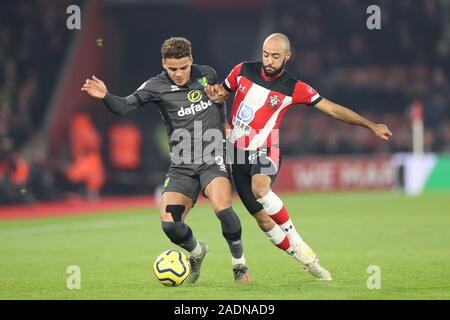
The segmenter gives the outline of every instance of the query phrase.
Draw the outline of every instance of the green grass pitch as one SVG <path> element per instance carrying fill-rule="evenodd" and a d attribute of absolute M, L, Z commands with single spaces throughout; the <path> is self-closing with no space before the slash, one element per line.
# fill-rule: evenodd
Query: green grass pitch
<path fill-rule="evenodd" d="M 208 204 L 195 206 L 186 220 L 199 239 L 206 241 L 211 247 L 203 265 L 201 277 L 195 285 L 183 285 L 175 288 L 165 287 L 158 283 L 152 273 L 152 262 L 161 251 L 175 248 L 162 233 L 157 209 L 122 211 L 85 215 L 0 222 L 0 299 L 265 299 L 450 299 L 450 198 L 448 193 L 432 193 L 416 197 L 410 197 L 388 193 L 321 193 L 316 194 L 282 195 L 292 219 L 304 238 L 318 254 L 322 265 L 332 272 L 334 280 L 330 282 L 319 281 L 302 271 L 296 261 L 272 245 L 247 213 L 238 199 L 234 199 L 234 207 L 242 220 L 245 251 L 253 282 L 246 287 L 234 284 L 228 247 L 221 234 L 220 224 Z M 69 290 L 66 286 L 69 265 L 78 265 L 81 270 L 81 290 Z M 371 274 L 366 271 L 370 265 L 380 266 L 381 274 L 381 288 L 369 290 L 366 284 Z"/>

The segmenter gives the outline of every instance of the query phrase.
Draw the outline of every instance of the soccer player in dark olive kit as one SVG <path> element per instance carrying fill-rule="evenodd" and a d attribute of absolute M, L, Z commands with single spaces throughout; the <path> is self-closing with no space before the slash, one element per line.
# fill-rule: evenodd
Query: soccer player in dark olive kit
<path fill-rule="evenodd" d="M 232 265 L 235 282 L 246 284 L 250 282 L 250 277 L 243 252 L 241 222 L 231 206 L 232 187 L 228 172 L 223 159 L 223 125 L 226 121 L 225 105 L 212 102 L 204 92 L 205 85 L 217 83 L 217 74 L 211 66 L 193 64 L 191 44 L 186 38 L 172 37 L 164 42 L 161 47 L 163 72 L 147 81 L 132 94 L 126 97 L 119 97 L 111 94 L 102 81 L 94 76 L 86 81 L 81 90 L 96 98 L 101 99 L 109 110 L 116 114 L 123 114 L 152 102 L 149 106 L 157 106 L 167 129 L 171 151 L 171 162 L 164 185 L 160 209 L 160 216 L 163 230 L 172 242 L 190 252 L 191 273 L 187 280 L 188 284 L 196 282 L 200 274 L 200 267 L 209 248 L 205 243 L 197 240 L 191 229 L 184 221 L 188 213 L 195 203 L 200 191 L 208 198 L 221 224 L 223 235 L 229 246 L 232 257 Z M 216 150 L 220 152 L 212 152 L 211 161 L 205 161 L 204 154 L 209 150 Z M 204 137 L 209 133 L 216 138 L 210 140 Z"/>

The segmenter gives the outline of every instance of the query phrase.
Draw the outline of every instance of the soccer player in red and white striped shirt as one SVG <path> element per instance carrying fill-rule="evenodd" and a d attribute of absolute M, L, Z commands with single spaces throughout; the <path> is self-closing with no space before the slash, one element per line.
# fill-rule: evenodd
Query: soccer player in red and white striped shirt
<path fill-rule="evenodd" d="M 321 280 L 331 280 L 331 274 L 319 264 L 316 254 L 304 241 L 296 230 L 282 201 L 271 189 L 280 168 L 280 152 L 278 142 L 278 129 L 284 113 L 292 106 L 301 104 L 313 106 L 336 119 L 347 123 L 366 127 L 381 139 L 386 140 L 392 135 L 386 125 L 373 123 L 347 108 L 321 97 L 319 93 L 307 84 L 294 78 L 285 70 L 285 66 L 291 55 L 289 39 L 284 34 L 276 33 L 266 38 L 263 47 L 262 62 L 244 62 L 236 65 L 221 85 L 208 86 L 205 90 L 211 100 L 219 103 L 225 101 L 233 91 L 235 95 L 231 110 L 228 140 L 233 144 L 232 153 L 232 172 L 235 185 L 241 199 L 260 227 L 274 244 L 298 260 L 306 271 Z"/>

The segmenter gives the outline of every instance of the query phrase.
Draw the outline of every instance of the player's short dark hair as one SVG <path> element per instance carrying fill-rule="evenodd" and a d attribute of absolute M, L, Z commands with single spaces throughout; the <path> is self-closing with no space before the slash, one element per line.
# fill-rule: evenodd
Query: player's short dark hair
<path fill-rule="evenodd" d="M 161 52 L 163 59 L 171 58 L 178 59 L 191 56 L 192 53 L 191 42 L 185 38 L 181 37 L 172 37 L 166 40 L 165 40 L 161 47 Z"/>

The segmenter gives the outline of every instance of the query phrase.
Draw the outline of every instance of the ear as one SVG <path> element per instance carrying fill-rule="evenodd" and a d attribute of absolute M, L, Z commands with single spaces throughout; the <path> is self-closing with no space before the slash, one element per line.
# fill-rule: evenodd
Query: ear
<path fill-rule="evenodd" d="M 287 61 L 291 58 L 292 54 L 290 50 L 286 55 L 286 61 Z"/>
<path fill-rule="evenodd" d="M 163 58 L 161 62 L 163 68 L 166 69 L 165 64 L 165 59 Z"/>
<path fill-rule="evenodd" d="M 189 57 L 190 62 L 193 63 L 193 57 L 191 54 Z"/>

